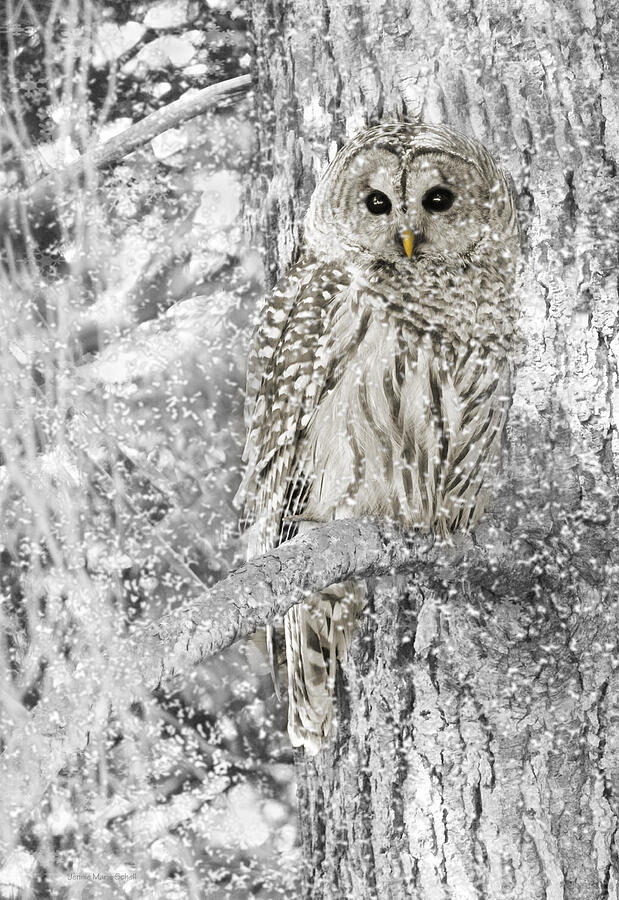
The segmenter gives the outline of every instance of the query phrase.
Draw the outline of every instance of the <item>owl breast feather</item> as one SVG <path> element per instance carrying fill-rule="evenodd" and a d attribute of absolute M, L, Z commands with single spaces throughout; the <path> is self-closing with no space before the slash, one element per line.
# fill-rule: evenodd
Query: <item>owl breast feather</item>
<path fill-rule="evenodd" d="M 367 320 L 352 353 L 349 336 L 359 329 L 359 299 L 350 291 L 341 301 L 330 324 L 328 344 L 321 350 L 331 358 L 347 360 L 332 388 L 324 392 L 302 436 L 300 455 L 312 469 L 312 483 L 303 517 L 320 521 L 336 517 L 371 515 L 394 518 L 402 523 L 444 532 L 474 524 L 485 508 L 488 484 L 496 464 L 507 407 L 507 366 L 501 355 L 489 351 L 478 339 L 457 341 L 411 326 L 410 319 L 370 304 L 364 309 Z"/>

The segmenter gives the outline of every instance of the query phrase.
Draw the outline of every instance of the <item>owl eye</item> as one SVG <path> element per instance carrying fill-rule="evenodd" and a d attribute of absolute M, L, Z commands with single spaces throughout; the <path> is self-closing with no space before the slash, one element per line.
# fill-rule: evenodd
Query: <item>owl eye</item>
<path fill-rule="evenodd" d="M 454 194 L 448 189 L 440 187 L 435 187 L 426 192 L 422 199 L 422 205 L 427 212 L 443 212 L 451 208 L 455 199 Z"/>
<path fill-rule="evenodd" d="M 387 214 L 391 211 L 392 205 L 388 197 L 383 193 L 379 191 L 372 191 L 366 198 L 366 205 L 369 212 L 375 215 Z"/>

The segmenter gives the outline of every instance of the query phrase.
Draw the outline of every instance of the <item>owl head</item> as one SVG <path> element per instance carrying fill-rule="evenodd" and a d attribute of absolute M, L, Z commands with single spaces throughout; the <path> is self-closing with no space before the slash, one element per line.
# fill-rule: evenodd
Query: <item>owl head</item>
<path fill-rule="evenodd" d="M 412 268 L 424 261 L 458 267 L 477 259 L 493 259 L 499 267 L 502 259 L 506 265 L 516 256 L 518 228 L 512 193 L 506 178 L 482 145 L 445 126 L 416 125 L 399 123 L 369 127 L 341 149 L 320 180 L 313 195 L 305 222 L 305 238 L 308 248 L 322 257 L 343 258 L 360 265 L 376 260 Z"/>

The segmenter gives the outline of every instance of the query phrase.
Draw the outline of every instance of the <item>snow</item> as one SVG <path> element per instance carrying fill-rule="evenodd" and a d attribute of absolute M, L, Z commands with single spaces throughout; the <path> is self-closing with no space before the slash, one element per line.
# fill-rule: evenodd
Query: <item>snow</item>
<path fill-rule="evenodd" d="M 121 26 L 110 22 L 103 22 L 97 30 L 94 46 L 92 61 L 95 68 L 100 68 L 116 59 L 128 51 L 140 41 L 146 30 L 145 26 L 135 21 L 129 21 Z"/>
<path fill-rule="evenodd" d="M 177 66 L 184 66 L 191 60 L 195 52 L 195 48 L 192 42 L 183 37 L 172 35 L 157 37 L 141 48 L 137 56 L 137 65 L 148 70 L 162 68 L 168 65 Z"/>
<path fill-rule="evenodd" d="M 144 18 L 144 25 L 149 28 L 156 29 L 165 29 L 183 25 L 186 21 L 188 16 L 188 3 L 181 0 L 162 0 L 162 2 L 153 3 L 149 7 Z"/>

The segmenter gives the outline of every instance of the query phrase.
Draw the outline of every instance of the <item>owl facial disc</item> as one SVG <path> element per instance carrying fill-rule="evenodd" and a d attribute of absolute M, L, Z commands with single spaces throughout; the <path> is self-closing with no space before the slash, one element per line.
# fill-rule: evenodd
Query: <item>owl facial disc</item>
<path fill-rule="evenodd" d="M 419 267 L 443 264 L 457 271 L 494 253 L 504 231 L 512 229 L 513 205 L 506 179 L 482 145 L 444 126 L 409 125 L 403 123 L 370 128 L 341 149 L 322 177 L 314 193 L 305 222 L 306 246 L 321 258 L 354 260 L 355 265 L 370 267 L 376 259 L 405 271 L 418 273 Z"/>

